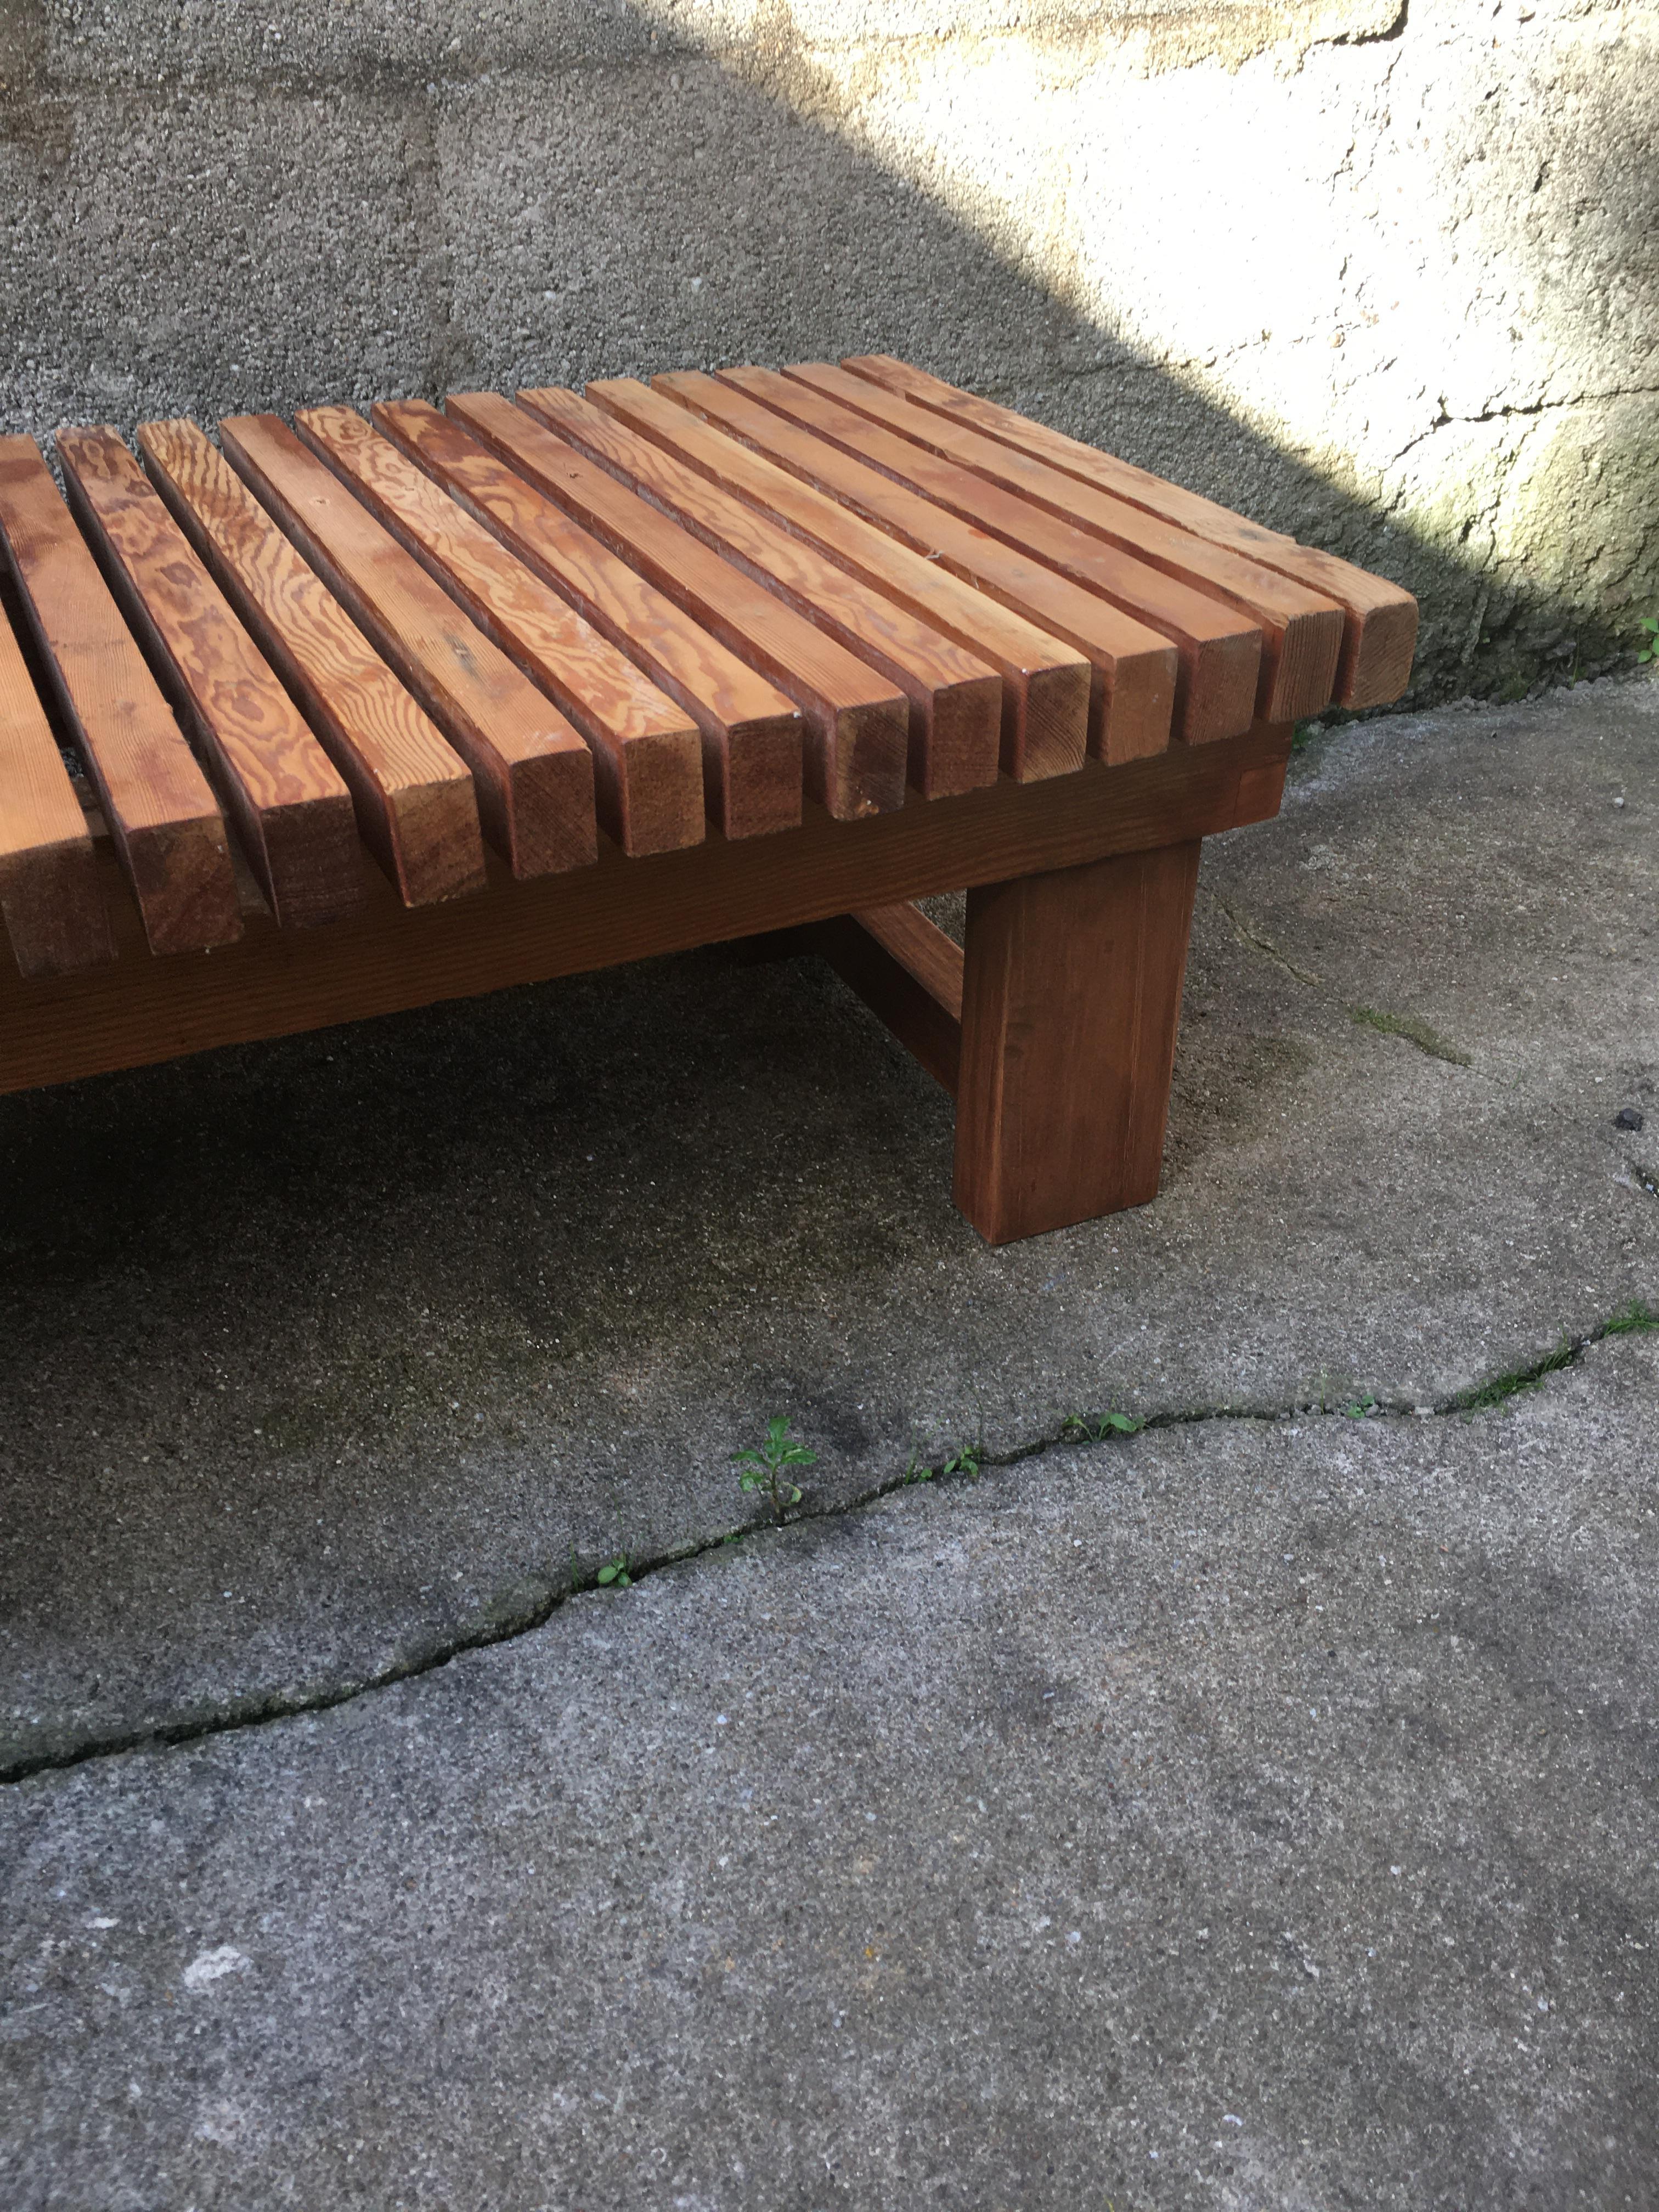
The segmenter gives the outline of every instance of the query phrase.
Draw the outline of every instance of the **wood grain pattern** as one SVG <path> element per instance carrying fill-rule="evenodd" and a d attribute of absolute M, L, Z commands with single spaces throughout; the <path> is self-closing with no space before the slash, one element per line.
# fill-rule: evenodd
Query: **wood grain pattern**
<path fill-rule="evenodd" d="M 687 531 L 902 690 L 909 702 L 908 781 L 927 797 L 948 796 L 994 781 L 999 770 L 1001 678 L 985 661 L 863 582 L 658 445 L 572 392 L 550 387 L 520 392 L 519 401 L 568 443 L 682 525 Z"/>
<path fill-rule="evenodd" d="M 708 815 L 729 837 L 763 835 L 799 823 L 802 805 L 803 749 L 800 719 L 792 702 L 473 436 L 460 424 L 420 401 L 378 404 L 373 419 L 389 438 L 612 645 L 641 668 L 694 719 L 701 733 Z"/>
<path fill-rule="evenodd" d="M 1158 1189 L 1200 844 L 1190 838 L 1168 846 L 969 890 L 954 1188 L 957 1206 L 994 1245 L 1150 1201 Z"/>
<path fill-rule="evenodd" d="M 226 457 L 471 770 L 480 822 L 515 874 L 527 876 L 591 865 L 598 856 L 592 752 L 567 720 L 279 417 L 265 415 L 231 417 L 219 426 Z"/>
<path fill-rule="evenodd" d="M 720 379 L 672 374 L 653 377 L 652 386 L 966 583 L 1084 653 L 1092 669 L 1087 750 L 1095 757 L 1114 763 L 1161 752 L 1169 740 L 1178 670 L 1178 654 L 1169 641 L 1035 561 L 965 523 L 756 399 L 730 380 L 735 371 Z M 1077 763 L 1069 744 L 1042 756 L 1027 755 L 1015 775 L 1069 774 Z"/>
<path fill-rule="evenodd" d="M 912 902 L 906 901 L 854 909 L 851 917 L 891 954 L 954 1021 L 960 1022 L 963 1009 L 964 962 L 963 948 L 933 922 Z"/>
<path fill-rule="evenodd" d="M 352 793 L 360 834 L 410 906 L 432 903 L 479 890 L 486 879 L 473 782 L 465 765 L 322 582 L 196 424 L 182 420 L 140 424 L 138 440 L 161 495 L 309 720 Z"/>
<path fill-rule="evenodd" d="M 1345 611 L 1345 635 L 1335 691 L 1339 703 L 1353 709 L 1390 702 L 1400 696 L 1409 681 L 1418 628 L 1418 603 L 1405 589 L 1320 549 L 1305 546 L 1201 496 L 994 403 L 950 385 L 887 355 L 848 357 L 842 367 L 1040 459 L 1058 469 L 1219 546 L 1228 547 L 1338 603 Z"/>
<path fill-rule="evenodd" d="M 0 610 L 0 909 L 19 970 L 24 976 L 56 975 L 100 964 L 113 958 L 114 948 L 105 911 L 102 883 L 85 816 L 11 626 Z"/>
<path fill-rule="evenodd" d="M 688 715 L 402 452 L 351 408 L 334 407 L 303 411 L 295 420 L 299 434 L 340 473 L 371 511 L 500 647 L 563 708 L 592 750 L 596 804 L 601 825 L 629 856 L 678 848 L 701 840 L 704 821 L 702 740 Z"/>
<path fill-rule="evenodd" d="M 840 819 L 857 819 L 902 804 L 908 743 L 908 705 L 890 684 L 553 434 L 522 409 L 495 393 L 450 394 L 446 408 L 512 466 L 726 646 L 795 701 L 806 723 L 807 794 Z"/>
<path fill-rule="evenodd" d="M 799 830 L 736 845 L 717 836 L 682 852 L 630 861 L 607 846 L 595 870 L 515 882 L 498 866 L 489 897 L 404 911 L 376 876 L 366 913 L 317 931 L 283 932 L 256 915 L 241 945 L 202 960 L 151 962 L 125 958 L 82 975 L 27 980 L 0 970 L 0 1090 L 18 1089 L 379 1014 L 825 918 L 840 913 L 1201 836 L 1234 825 L 1247 789 L 1259 805 L 1264 775 L 1282 774 L 1292 732 L 1263 726 L 1240 738 L 1109 769 L 1091 762 L 1074 775 L 1019 786 L 1006 781 L 943 805 L 922 801 L 851 824 L 814 811 Z"/>
<path fill-rule="evenodd" d="M 72 507 L 132 630 L 214 781 L 258 885 L 280 924 L 288 927 L 318 926 L 354 910 L 362 897 L 353 808 L 347 787 L 122 440 L 105 428 L 59 429 L 56 440 Z"/>
<path fill-rule="evenodd" d="M 963 965 L 962 950 L 908 901 L 855 912 L 800 932 L 801 949 L 818 952 L 930 1074 L 954 1096 L 958 1085 Z"/>
<path fill-rule="evenodd" d="M 0 439 L 0 532 L 26 614 L 58 691 L 60 706 L 99 794 L 154 954 L 181 952 L 228 944 L 240 934 L 241 922 L 224 824 L 212 793 L 31 438 Z"/>
<path fill-rule="evenodd" d="M 810 426 L 953 513 L 1054 569 L 1170 638 L 1179 648 L 1182 671 L 1175 716 L 1176 734 L 1187 743 L 1207 742 L 1248 726 L 1261 691 L 1273 633 L 1258 611 L 1244 611 L 1147 556 L 1144 548 L 1116 543 L 1084 529 L 876 419 L 883 408 L 926 424 L 936 421 L 878 388 L 836 369 L 806 366 L 787 372 L 766 393 L 769 404 L 784 407 L 787 386 L 803 385 L 822 404 Z M 1099 495 L 1075 485 L 1082 502 Z M 868 394 L 867 405 L 854 405 L 850 395 Z M 1231 559 L 1204 548 L 1200 558 Z M 947 439 L 969 434 L 946 424 Z M 1139 517 L 1152 531 L 1164 526 Z M 1275 579 L 1281 592 L 1296 589 Z"/>
<path fill-rule="evenodd" d="M 594 403 L 769 517 L 818 551 L 996 667 L 1004 685 L 1000 758 L 1003 771 L 1022 780 L 1051 762 L 1080 763 L 1086 749 L 1091 673 L 1086 658 L 830 498 L 672 400 L 634 379 L 591 382 L 586 394 Z"/>

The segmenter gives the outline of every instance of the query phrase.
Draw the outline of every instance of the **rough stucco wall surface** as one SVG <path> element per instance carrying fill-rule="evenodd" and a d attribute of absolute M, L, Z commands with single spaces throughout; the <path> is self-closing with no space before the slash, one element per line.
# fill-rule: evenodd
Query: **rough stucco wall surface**
<path fill-rule="evenodd" d="M 1276 5 L 786 0 L 339 0 L 326 9 L 283 0 L 0 0 L 0 416 L 8 428 L 343 398 L 884 348 L 905 353 L 1409 583 L 1425 605 L 1417 695 L 1521 690 L 1544 675 L 1605 665 L 1659 603 L 1659 8 L 1601 0 L 1279 0 Z"/>

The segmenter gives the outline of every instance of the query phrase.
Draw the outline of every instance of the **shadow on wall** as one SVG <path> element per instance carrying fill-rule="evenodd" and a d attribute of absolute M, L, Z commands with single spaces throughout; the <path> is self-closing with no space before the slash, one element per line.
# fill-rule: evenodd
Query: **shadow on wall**
<path fill-rule="evenodd" d="M 846 128 L 848 71 L 768 70 L 760 47 L 710 54 L 664 15 L 568 0 L 499 0 L 488 18 L 445 0 L 362 0 L 334 9 L 145 0 L 111 20 L 89 0 L 0 0 L 0 200 L 8 236 L 0 286 L 0 420 L 39 433 L 62 421 L 231 411 L 485 385 L 561 382 L 677 366 L 894 350 L 1406 583 L 1425 611 L 1414 701 L 1468 693 L 1516 696 L 1537 682 L 1608 666 L 1659 594 L 1659 522 L 1651 513 L 1659 398 L 1632 388 L 1449 416 L 1429 427 L 1453 434 L 1432 486 L 1415 504 L 1342 486 L 1122 332 L 1124 319 L 1084 308 L 1062 271 L 1048 282 L 1012 233 L 963 219 Z M 1650 168 L 1640 112 L 1613 102 L 1598 112 L 1600 172 L 1638 180 Z M 1617 283 L 1640 290 L 1655 230 L 1625 213 Z M 1190 253 L 1190 284 L 1234 289 L 1224 228 Z M 1201 64 L 1165 95 L 1216 98 L 1216 67 Z M 823 109 L 834 76 L 842 118 Z"/>

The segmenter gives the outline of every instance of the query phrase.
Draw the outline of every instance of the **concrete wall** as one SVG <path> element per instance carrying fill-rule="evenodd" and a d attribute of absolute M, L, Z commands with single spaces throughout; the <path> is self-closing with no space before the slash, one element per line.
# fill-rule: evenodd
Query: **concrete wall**
<path fill-rule="evenodd" d="M 0 416 L 9 428 L 310 401 L 880 348 L 903 352 L 1411 584 L 1427 614 L 1417 696 L 1519 691 L 1545 675 L 1603 666 L 1659 606 L 1659 9 L 1595 0 L 1272 0 L 1272 4 L 1055 0 L 0 0 Z"/>

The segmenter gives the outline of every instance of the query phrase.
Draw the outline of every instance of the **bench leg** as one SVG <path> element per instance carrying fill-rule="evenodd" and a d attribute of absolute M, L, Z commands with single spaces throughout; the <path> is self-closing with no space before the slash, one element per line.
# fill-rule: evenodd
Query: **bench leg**
<path fill-rule="evenodd" d="M 1146 1202 L 1157 1194 L 1200 848 L 1197 840 L 972 890 L 969 893 L 955 1158 L 955 1203 L 990 1243 L 1004 1243 Z"/>

